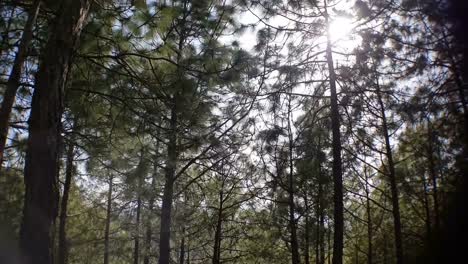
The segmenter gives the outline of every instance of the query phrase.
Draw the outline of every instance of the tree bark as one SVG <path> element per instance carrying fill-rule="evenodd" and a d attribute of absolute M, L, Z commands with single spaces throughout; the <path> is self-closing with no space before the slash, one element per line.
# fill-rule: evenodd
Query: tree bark
<path fill-rule="evenodd" d="M 111 175 L 108 180 L 108 194 L 107 199 L 106 220 L 105 224 L 104 245 L 104 264 L 109 264 L 109 240 L 110 228 L 112 205 L 113 182 L 113 176 Z"/>
<path fill-rule="evenodd" d="M 169 264 L 170 260 L 170 243 L 171 221 L 171 216 L 173 197 L 174 180 L 177 161 L 177 125 L 176 100 L 173 98 L 173 105 L 171 110 L 170 129 L 171 133 L 167 148 L 168 154 L 167 162 L 165 170 L 165 182 L 162 200 L 160 235 L 160 247 L 159 264 Z"/>
<path fill-rule="evenodd" d="M 393 158 L 393 154 L 391 148 L 390 139 L 385 109 L 380 89 L 380 86 L 377 79 L 376 91 L 378 102 L 380 107 L 382 122 L 382 130 L 385 143 L 386 154 L 388 166 L 388 175 L 391 189 L 392 207 L 394 226 L 395 252 L 396 254 L 397 264 L 404 264 L 403 257 L 403 249 L 401 228 L 401 221 L 399 204 L 399 200 L 398 189 L 396 179 L 395 166 Z"/>
<path fill-rule="evenodd" d="M 62 2 L 57 14 L 52 31 L 42 54 L 35 81 L 35 88 L 33 96 L 29 121 L 29 129 L 24 172 L 25 192 L 22 222 L 20 232 L 20 247 L 26 263 L 43 264 L 50 264 L 53 260 L 53 242 L 52 231 L 58 211 L 59 190 L 58 186 L 61 122 L 63 107 L 64 88 L 72 57 L 72 53 L 76 46 L 89 11 L 91 0 L 68 0 Z"/>
<path fill-rule="evenodd" d="M 66 158 L 66 165 L 65 180 L 63 192 L 60 209 L 59 224 L 59 230 L 58 253 L 58 264 L 66 264 L 68 261 L 68 251 L 69 251 L 67 238 L 66 237 L 66 226 L 67 220 L 68 204 L 69 196 L 73 174 L 73 170 L 74 146 L 74 140 L 72 135 L 69 142 Z"/>
<path fill-rule="evenodd" d="M 23 67 L 28 52 L 28 48 L 33 36 L 33 30 L 40 8 L 41 0 L 35 0 L 32 6 L 25 26 L 23 32 L 10 75 L 7 83 L 6 88 L 0 108 L 0 170 L 3 163 L 5 146 L 7 139 L 9 127 L 9 120 L 15 100 L 17 91 L 20 85 L 20 81 Z"/>
<path fill-rule="evenodd" d="M 341 149 L 340 118 L 336 85 L 336 76 L 333 59 L 331 39 L 329 27 L 329 19 L 327 11 L 325 9 L 325 18 L 328 31 L 327 36 L 327 42 L 326 53 L 329 75 L 330 90 L 331 110 L 332 142 L 333 163 L 332 170 L 334 185 L 334 228 L 333 251 L 332 264 L 341 264 L 343 260 L 343 235 L 344 230 L 343 203 L 343 193 L 342 170 Z M 325 8 L 326 6 L 326 0 L 325 1 Z"/>

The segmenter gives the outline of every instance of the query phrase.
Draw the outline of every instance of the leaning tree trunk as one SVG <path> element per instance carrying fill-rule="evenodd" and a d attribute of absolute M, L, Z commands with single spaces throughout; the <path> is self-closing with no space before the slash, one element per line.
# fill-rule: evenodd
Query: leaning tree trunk
<path fill-rule="evenodd" d="M 71 136 L 66 156 L 66 165 L 65 180 L 62 198 L 61 201 L 59 220 L 58 260 L 58 264 L 66 264 L 68 256 L 68 244 L 66 236 L 66 227 L 68 207 L 68 203 L 71 184 L 72 179 L 73 175 L 73 171 L 74 145 L 74 140 L 73 136 Z"/>
<path fill-rule="evenodd" d="M 170 243 L 171 221 L 171 216 L 173 197 L 173 191 L 175 176 L 177 157 L 177 152 L 176 148 L 177 140 L 177 124 L 176 101 L 174 97 L 171 113 L 170 126 L 170 138 L 167 149 L 168 155 L 165 174 L 165 182 L 162 200 L 160 232 L 160 243 L 159 247 L 160 251 L 159 256 L 159 264 L 170 264 Z"/>
<path fill-rule="evenodd" d="M 343 203 L 343 192 L 342 171 L 341 148 L 340 122 L 340 118 L 336 85 L 336 75 L 334 67 L 330 32 L 329 27 L 329 18 L 327 12 L 325 12 L 325 17 L 328 30 L 327 37 L 326 57 L 328 66 L 330 89 L 331 111 L 332 141 L 332 145 L 333 163 L 332 170 L 334 185 L 334 226 L 333 253 L 332 264 L 341 264 L 343 260 L 343 235 L 344 230 Z"/>
<path fill-rule="evenodd" d="M 26 263 L 43 264 L 49 264 L 53 262 L 53 241 L 52 232 L 58 210 L 59 191 L 58 184 L 60 144 L 61 120 L 63 108 L 64 88 L 72 57 L 72 53 L 75 48 L 89 11 L 91 0 L 68 0 L 61 3 L 54 25 L 46 45 L 42 53 L 35 81 L 35 88 L 33 96 L 29 121 L 29 129 L 24 171 L 25 192 L 22 223 L 20 233 L 20 247 Z"/>
<path fill-rule="evenodd" d="M 385 152 L 387 160 L 388 166 L 388 174 L 390 183 L 392 204 L 392 209 L 394 225 L 395 252 L 396 254 L 397 264 L 403 264 L 403 251 L 401 227 L 401 221 L 399 203 L 398 187 L 397 186 L 395 168 L 391 147 L 385 108 L 382 97 L 379 85 L 377 81 L 376 89 L 376 93 L 381 112 L 383 136 L 385 141 Z"/>
<path fill-rule="evenodd" d="M 35 0 L 31 9 L 25 26 L 23 32 L 10 75 L 7 83 L 6 88 L 0 108 L 0 170 L 3 163 L 4 156 L 4 152 L 6 144 L 9 126 L 9 119 L 11 114 L 17 91 L 20 85 L 20 80 L 24 63 L 33 34 L 33 30 L 40 8 L 41 0 Z"/>

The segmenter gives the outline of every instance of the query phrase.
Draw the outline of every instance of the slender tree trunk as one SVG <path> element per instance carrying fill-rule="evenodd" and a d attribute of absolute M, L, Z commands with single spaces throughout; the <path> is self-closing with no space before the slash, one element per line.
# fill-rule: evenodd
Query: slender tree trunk
<path fill-rule="evenodd" d="M 315 262 L 316 264 L 320 264 L 320 243 L 321 245 L 320 236 L 321 232 L 320 227 L 320 205 L 321 195 L 320 191 L 321 187 L 320 179 L 319 178 L 318 187 L 318 191 L 316 203 L 316 233 L 315 252 Z"/>
<path fill-rule="evenodd" d="M 143 263 L 145 264 L 149 264 L 150 262 L 151 246 L 153 229 L 152 231 L 151 217 L 152 219 L 151 214 L 154 207 L 154 198 L 150 198 L 148 209 L 148 215 L 146 223 L 145 246 L 144 258 Z M 153 180 L 151 185 L 153 186 L 153 184 L 154 180 Z M 154 188 L 151 189 L 154 190 Z"/>
<path fill-rule="evenodd" d="M 439 208 L 438 189 L 437 178 L 434 157 L 434 149 L 433 144 L 435 140 L 434 134 L 430 120 L 429 119 L 427 123 L 428 129 L 428 144 L 427 155 L 429 166 L 429 171 L 432 183 L 433 193 L 434 208 L 435 226 L 438 231 L 440 230 L 440 221 Z"/>
<path fill-rule="evenodd" d="M 89 11 L 91 0 L 64 0 L 60 4 L 52 31 L 42 54 L 35 81 L 35 88 L 33 96 L 29 121 L 29 129 L 24 171 L 25 193 L 24 199 L 23 216 L 20 232 L 20 247 L 25 258 L 24 263 L 49 264 L 53 262 L 53 242 L 52 231 L 58 211 L 59 192 L 58 183 L 60 145 L 61 135 L 61 120 L 63 108 L 64 89 L 73 51 L 77 43 Z"/>
<path fill-rule="evenodd" d="M 139 163 L 136 170 L 137 190 L 137 204 L 136 213 L 135 234 L 134 241 L 133 264 L 139 264 L 140 254 L 140 228 L 141 216 L 142 194 L 142 190 L 145 179 L 146 173 L 144 161 L 145 150 L 143 146 L 140 153 L 140 158 Z"/>
<path fill-rule="evenodd" d="M 431 228 L 430 209 L 428 195 L 427 185 L 426 178 L 423 171 L 421 179 L 422 177 L 422 179 L 424 195 L 424 199 L 423 200 L 426 217 L 425 221 L 426 229 L 426 237 L 428 245 L 430 244 L 431 238 L 432 228 Z"/>
<path fill-rule="evenodd" d="M 6 88 L 0 108 L 0 170 L 3 163 L 5 146 L 6 144 L 9 126 L 9 120 L 15 100 L 17 91 L 20 85 L 20 80 L 24 63 L 27 56 L 28 50 L 33 34 L 33 29 L 40 9 L 41 1 L 39 0 L 35 0 L 29 13 L 27 21 L 21 38 L 20 43 L 6 87 Z"/>
<path fill-rule="evenodd" d="M 73 175 L 74 141 L 73 136 L 71 136 L 66 156 L 66 165 L 65 180 L 62 199 L 61 202 L 59 221 L 59 230 L 58 253 L 58 264 L 66 264 L 68 257 L 68 242 L 66 236 L 66 232 L 67 212 L 70 189 Z"/>
<path fill-rule="evenodd" d="M 305 233 L 304 252 L 304 263 L 306 264 L 310 264 L 310 222 L 309 217 L 306 213 L 305 220 Z"/>
<path fill-rule="evenodd" d="M 150 199 L 148 211 L 149 217 L 148 215 L 148 219 L 146 223 L 145 242 L 145 249 L 143 263 L 145 264 L 149 264 L 150 262 L 151 245 L 152 239 L 152 230 L 151 217 L 150 215 L 154 207 L 154 199 Z"/>
<path fill-rule="evenodd" d="M 320 244 L 320 264 L 325 264 L 325 246 L 326 244 L 325 239 L 325 235 L 324 216 L 324 211 L 323 206 L 322 206 L 321 205 L 320 220 L 320 240 L 319 238 Z M 323 205 L 323 202 L 322 204 Z"/>
<path fill-rule="evenodd" d="M 136 229 L 134 241 L 134 256 L 133 262 L 134 264 L 138 264 L 139 262 L 140 248 L 140 226 L 141 206 L 141 202 L 142 204 L 141 195 L 141 183 L 139 183 L 139 187 L 137 201 L 136 221 Z"/>
<path fill-rule="evenodd" d="M 325 223 L 325 210 L 323 194 L 322 171 L 321 162 L 319 165 L 319 172 L 318 193 L 319 201 L 318 199 L 319 217 L 319 224 L 317 236 L 318 236 L 318 240 L 320 247 L 320 260 L 319 264 L 325 264 Z M 319 146 L 321 146 L 321 138 L 319 135 Z"/>
<path fill-rule="evenodd" d="M 154 193 L 156 192 L 156 179 L 158 174 L 159 158 L 159 153 L 160 141 L 158 140 L 156 144 L 155 153 L 153 164 L 153 172 L 151 184 L 151 188 L 152 192 L 148 202 L 148 215 L 146 223 L 145 247 L 144 264 L 150 264 L 151 246 L 153 232 L 151 220 L 152 220 L 152 215 L 154 207 L 154 203 L 156 198 Z"/>
<path fill-rule="evenodd" d="M 357 244 L 355 244 L 355 264 L 359 264 L 359 251 L 358 251 L 359 249 Z"/>
<path fill-rule="evenodd" d="M 330 264 L 331 264 L 332 257 L 331 256 L 332 249 L 331 240 L 331 229 L 329 228 L 327 233 L 328 233 L 327 239 L 328 243 L 327 243 L 328 245 L 327 260 L 328 258 L 327 263 Z M 326 222 L 329 224 L 329 221 Z"/>
<path fill-rule="evenodd" d="M 218 212 L 217 221 L 214 240 L 213 255 L 212 260 L 212 264 L 220 264 L 221 258 L 220 260 L 221 252 L 221 242 L 223 215 L 223 198 L 224 200 L 223 193 L 222 189 L 219 193 L 219 205 Z"/>
<path fill-rule="evenodd" d="M 104 244 L 104 264 L 109 264 L 109 241 L 110 227 L 111 219 L 112 203 L 113 183 L 113 177 L 114 176 L 110 175 L 108 181 L 108 193 L 107 198 L 106 219 L 105 225 Z"/>
<path fill-rule="evenodd" d="M 168 145 L 168 157 L 165 170 L 166 176 L 162 201 L 161 215 L 160 236 L 160 245 L 159 264 L 170 264 L 170 243 L 171 221 L 171 216 L 173 197 L 173 191 L 174 181 L 177 159 L 177 152 L 176 148 L 177 140 L 177 124 L 176 101 L 174 97 L 171 113 L 170 127 L 171 129 L 170 139 Z"/>
<path fill-rule="evenodd" d="M 304 205 L 306 209 L 305 214 L 305 232 L 304 236 L 305 240 L 304 245 L 304 263 L 306 264 L 310 264 L 310 257 L 309 253 L 310 249 L 310 228 L 309 211 L 308 195 L 306 191 L 304 198 Z"/>
<path fill-rule="evenodd" d="M 184 264 L 185 260 L 185 227 L 183 227 L 182 234 L 182 238 L 180 247 L 179 264 Z"/>
<path fill-rule="evenodd" d="M 395 165 L 393 159 L 393 154 L 391 148 L 390 139 L 385 109 L 380 89 L 380 86 L 377 80 L 376 90 L 378 102 L 380 106 L 381 115 L 382 121 L 382 125 L 383 135 L 385 142 L 386 154 L 388 166 L 388 174 L 391 188 L 392 208 L 394 224 L 394 233 L 396 257 L 397 259 L 396 264 L 403 264 L 403 249 L 401 227 L 401 221 L 399 203 L 399 198 L 397 184 L 396 180 Z"/>
<path fill-rule="evenodd" d="M 292 112 L 291 105 L 291 98 L 289 98 L 288 109 L 288 124 L 289 146 L 289 163 L 288 192 L 289 214 L 289 226 L 291 234 L 291 242 L 292 264 L 300 264 L 299 246 L 297 236 L 297 229 L 295 215 L 294 216 L 295 211 L 294 192 L 295 192 L 294 187 L 294 173 L 293 150 L 294 146 L 293 145 L 293 138 L 291 126 L 291 110 Z"/>
<path fill-rule="evenodd" d="M 326 51 L 329 76 L 330 89 L 331 109 L 332 142 L 333 163 L 332 170 L 334 185 L 334 229 L 333 252 L 333 264 L 341 264 L 343 260 L 343 235 L 344 230 L 343 203 L 343 193 L 342 170 L 341 149 L 340 118 L 336 85 L 336 76 L 333 59 L 331 39 L 329 27 L 329 19 L 327 11 L 325 11 L 325 17 L 328 30 Z M 326 5 L 326 0 L 325 1 L 325 7 Z"/>
<path fill-rule="evenodd" d="M 366 206 L 367 226 L 367 238 L 368 242 L 367 261 L 368 264 L 372 264 L 373 262 L 373 245 L 372 241 L 373 237 L 373 233 L 372 216 L 371 211 L 370 198 L 369 181 L 366 168 L 364 168 L 365 180 Z"/>

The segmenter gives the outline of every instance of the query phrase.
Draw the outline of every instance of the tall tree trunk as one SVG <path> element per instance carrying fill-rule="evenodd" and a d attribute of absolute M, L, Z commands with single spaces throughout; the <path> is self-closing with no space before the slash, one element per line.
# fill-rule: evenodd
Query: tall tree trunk
<path fill-rule="evenodd" d="M 367 258 L 367 262 L 368 264 L 372 264 L 373 262 L 373 245 L 372 241 L 373 237 L 373 230 L 371 209 L 370 200 L 369 180 L 367 172 L 366 167 L 364 168 L 365 184 L 366 204 L 367 229 L 367 239 L 368 245 Z"/>
<path fill-rule="evenodd" d="M 288 125 L 289 147 L 289 161 L 288 194 L 289 216 L 289 222 L 291 245 L 292 260 L 292 264 L 300 264 L 299 246 L 297 236 L 297 229 L 295 215 L 295 209 L 294 192 L 295 194 L 294 185 L 294 169 L 293 152 L 294 148 L 293 143 L 293 138 L 291 126 L 292 119 L 291 114 L 292 114 L 291 101 L 291 95 L 289 95 L 288 112 Z"/>
<path fill-rule="evenodd" d="M 104 244 L 104 264 L 109 264 L 109 243 L 110 225 L 111 221 L 112 203 L 113 183 L 113 177 L 114 176 L 110 175 L 108 181 L 108 193 L 107 198 L 106 219 L 105 225 Z"/>
<path fill-rule="evenodd" d="M 224 200 L 223 193 L 222 189 L 219 193 L 219 206 L 218 211 L 216 228 L 215 232 L 214 243 L 213 251 L 212 264 L 220 264 L 221 258 L 220 260 L 221 252 L 221 242 L 223 215 L 223 198 Z"/>
<path fill-rule="evenodd" d="M 429 171 L 432 183 L 433 193 L 434 208 L 435 226 L 437 230 L 440 230 L 440 219 L 439 210 L 438 189 L 437 178 L 434 157 L 434 149 L 433 144 L 435 140 L 435 138 L 434 134 L 430 120 L 427 121 L 428 131 L 428 142 L 427 155 L 429 166 Z"/>
<path fill-rule="evenodd" d="M 29 45 L 33 35 L 33 30 L 40 8 L 41 0 L 35 0 L 30 10 L 26 24 L 24 28 L 20 43 L 6 87 L 6 88 L 0 108 L 0 170 L 3 163 L 5 147 L 9 128 L 9 120 L 15 100 L 17 91 L 20 85 L 20 80 L 25 59 L 26 59 Z"/>
<path fill-rule="evenodd" d="M 140 248 L 140 226 L 141 206 L 141 202 L 142 204 L 141 195 L 141 183 L 139 183 L 139 187 L 137 201 L 136 221 L 135 225 L 136 225 L 135 229 L 134 247 L 134 253 L 133 258 L 134 256 L 133 262 L 134 264 L 138 264 L 139 262 Z"/>
<path fill-rule="evenodd" d="M 185 260 L 185 227 L 183 227 L 182 234 L 182 238 L 180 248 L 179 260 L 179 264 L 184 264 Z"/>
<path fill-rule="evenodd" d="M 329 264 L 331 264 L 331 257 L 332 259 L 331 254 L 332 250 L 331 239 L 331 230 L 332 229 L 328 228 L 328 232 L 326 233 L 328 233 L 327 238 L 328 243 L 327 243 L 328 245 L 327 256 L 328 254 L 327 259 L 328 259 L 327 262 Z M 329 221 L 327 221 L 328 226 L 329 225 Z"/>
<path fill-rule="evenodd" d="M 160 235 L 160 245 L 159 264 L 169 264 L 170 260 L 170 243 L 171 221 L 171 216 L 173 197 L 173 190 L 177 159 L 177 126 L 176 99 L 174 98 L 171 112 L 170 127 L 170 137 L 167 149 L 168 155 L 165 171 L 165 182 L 162 200 L 161 216 Z"/>
<path fill-rule="evenodd" d="M 146 264 L 150 264 L 151 246 L 153 232 L 151 220 L 152 220 L 152 213 L 154 208 L 154 204 L 156 197 L 155 193 L 156 191 L 156 179 L 158 174 L 159 158 L 159 153 L 160 141 L 158 140 L 156 144 L 155 150 L 155 154 L 153 162 L 153 171 L 151 183 L 151 194 L 148 203 L 148 214 L 146 222 L 145 248 L 145 253 L 143 262 Z"/>
<path fill-rule="evenodd" d="M 152 196 L 149 201 L 148 210 L 148 215 L 146 223 L 145 242 L 145 249 L 143 262 L 144 264 L 148 264 L 150 263 L 151 245 L 153 232 L 151 220 L 152 217 L 151 217 L 154 206 L 154 200 L 155 200 Z M 152 180 L 152 182 L 151 186 L 155 186 L 155 184 L 153 184 L 154 180 Z M 151 189 L 154 191 L 154 188 Z"/>
<path fill-rule="evenodd" d="M 326 243 L 325 238 L 325 230 L 324 221 L 325 223 L 324 216 L 324 211 L 323 206 L 322 206 L 321 205 L 320 218 L 320 239 L 319 237 L 320 245 L 320 260 L 319 264 L 325 264 L 325 247 Z M 322 204 L 323 205 L 323 202 Z"/>
<path fill-rule="evenodd" d="M 305 234 L 304 253 L 304 263 L 306 264 L 310 264 L 310 224 L 309 216 L 306 213 L 305 220 Z"/>
<path fill-rule="evenodd" d="M 319 178 L 318 186 L 318 190 L 316 202 L 316 233 L 315 252 L 315 262 L 316 264 L 320 264 L 320 256 L 321 258 L 320 251 L 320 243 L 321 245 L 320 236 L 321 232 L 320 227 L 320 209 L 321 191 L 320 193 L 321 185 L 320 180 Z"/>
<path fill-rule="evenodd" d="M 355 264 L 359 264 L 359 249 L 357 244 L 355 244 Z"/>
<path fill-rule="evenodd" d="M 318 191 L 318 198 L 319 196 L 318 202 L 319 216 L 318 214 L 319 220 L 319 224 L 317 236 L 318 236 L 318 240 L 320 247 L 320 253 L 319 251 L 320 260 L 319 264 L 325 264 L 325 243 L 326 245 L 325 238 L 325 208 L 323 194 L 322 172 L 322 171 L 321 160 L 318 169 L 319 174 Z M 319 144 L 317 145 L 321 146 L 321 136 L 319 136 Z"/>
<path fill-rule="evenodd" d="M 385 109 L 380 89 L 380 86 L 377 79 L 376 89 L 376 93 L 380 109 L 382 121 L 382 130 L 385 143 L 387 163 L 388 167 L 387 166 L 391 190 L 392 207 L 394 226 L 395 251 L 397 260 L 396 263 L 399 264 L 403 264 L 403 251 L 401 227 L 401 221 L 399 203 L 399 198 L 397 184 L 396 179 L 395 166 L 393 158 L 393 154 L 391 148 L 390 139 Z"/>
<path fill-rule="evenodd" d="M 329 75 L 330 90 L 331 110 L 332 142 L 333 163 L 332 170 L 334 185 L 334 229 L 333 252 L 333 257 L 332 264 L 341 264 L 343 260 L 343 235 L 344 230 L 343 203 L 343 193 L 342 170 L 341 149 L 340 118 L 336 85 L 336 75 L 334 67 L 330 31 L 329 18 L 326 8 L 325 10 L 325 16 L 328 33 L 327 34 L 327 42 L 326 53 Z M 325 9 L 327 5 L 326 0 L 325 0 Z"/>
<path fill-rule="evenodd" d="M 304 245 L 304 263 L 306 264 L 310 264 L 310 253 L 309 255 L 310 247 L 310 228 L 309 211 L 308 195 L 306 191 L 304 198 L 304 205 L 306 209 L 305 214 L 305 228 L 304 232 L 305 232 L 304 236 L 305 240 Z"/>
<path fill-rule="evenodd" d="M 140 229 L 141 215 L 142 195 L 142 191 L 143 185 L 145 180 L 146 172 L 144 161 L 145 150 L 143 146 L 140 155 L 140 159 L 136 169 L 137 190 L 137 204 L 136 213 L 135 234 L 134 241 L 133 264 L 139 264 L 140 254 Z"/>
<path fill-rule="evenodd" d="M 41 55 L 41 60 L 35 80 L 35 88 L 33 96 L 29 121 L 29 139 L 28 137 L 24 172 L 25 192 L 22 223 L 20 233 L 20 247 L 26 263 L 49 264 L 53 262 L 53 241 L 52 232 L 58 210 L 59 191 L 58 186 L 61 122 L 63 108 L 64 88 L 72 57 L 73 51 L 77 43 L 89 11 L 91 0 L 67 0 L 61 2 L 53 28 L 46 45 Z"/>
<path fill-rule="evenodd" d="M 60 209 L 59 222 L 59 230 L 58 253 L 58 264 L 66 264 L 68 259 L 68 251 L 69 251 L 67 238 L 66 237 L 66 232 L 67 212 L 69 196 L 74 167 L 73 163 L 74 153 L 74 138 L 75 137 L 71 136 L 66 156 L 66 165 L 65 180 L 63 192 Z"/>
<path fill-rule="evenodd" d="M 427 244 L 429 245 L 431 241 L 432 228 L 431 225 L 430 209 L 428 195 L 428 191 L 426 178 L 424 174 L 424 172 L 422 172 L 422 177 L 421 175 L 423 186 L 423 191 L 424 191 L 423 195 L 424 195 L 423 200 L 426 218 L 425 221 L 426 230 L 426 234 Z"/>

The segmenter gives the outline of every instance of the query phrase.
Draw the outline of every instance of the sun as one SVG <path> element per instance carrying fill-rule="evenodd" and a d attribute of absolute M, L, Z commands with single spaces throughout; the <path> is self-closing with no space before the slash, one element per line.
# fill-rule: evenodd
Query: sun
<path fill-rule="evenodd" d="M 351 48 L 356 45 L 356 41 L 352 39 L 351 33 L 354 27 L 353 22 L 351 18 L 341 16 L 337 16 L 331 20 L 329 27 L 330 37 L 332 42 L 335 47 L 346 48 Z"/>
<path fill-rule="evenodd" d="M 329 28 L 332 42 L 337 41 L 348 37 L 353 28 L 353 21 L 349 18 L 341 16 L 337 17 L 335 17 L 331 22 Z"/>

